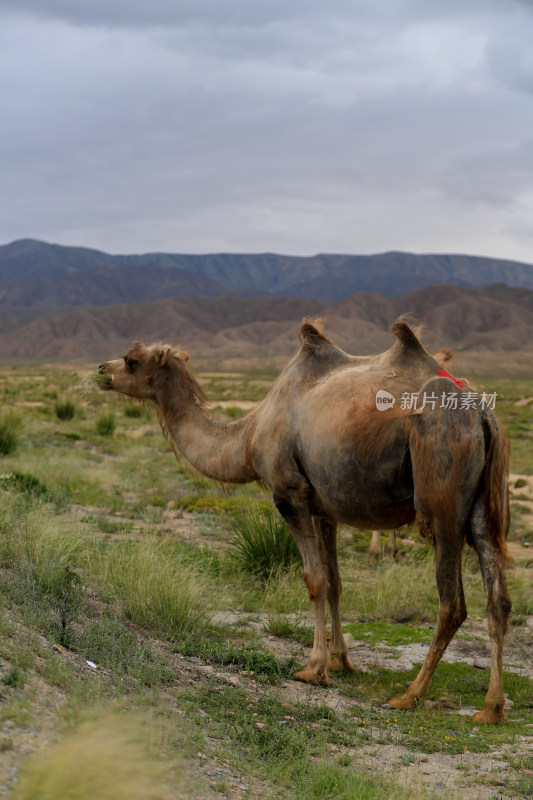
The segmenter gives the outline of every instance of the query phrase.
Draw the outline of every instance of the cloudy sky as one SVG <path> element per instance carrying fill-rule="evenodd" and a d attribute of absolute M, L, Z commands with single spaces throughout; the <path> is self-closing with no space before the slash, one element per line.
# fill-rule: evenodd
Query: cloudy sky
<path fill-rule="evenodd" d="M 396 249 L 420 252 L 462 252 L 533 261 L 533 0 L 169 0 L 0 0 L 0 245 L 24 236 L 118 252 L 274 251 L 295 254 L 322 252 L 368 253 Z"/>

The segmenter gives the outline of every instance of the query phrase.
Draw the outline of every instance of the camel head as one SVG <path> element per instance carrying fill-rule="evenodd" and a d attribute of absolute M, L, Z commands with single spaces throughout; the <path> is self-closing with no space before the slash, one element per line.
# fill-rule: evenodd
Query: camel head
<path fill-rule="evenodd" d="M 189 358 L 188 354 L 184 351 L 176 350 L 168 345 L 157 345 L 147 346 L 140 342 L 134 342 L 130 347 L 123 358 L 103 363 L 98 367 L 99 376 L 107 376 L 108 380 L 99 384 L 103 390 L 112 390 L 138 399 L 156 401 L 158 389 L 167 384 L 171 375 L 178 371 L 185 375 L 190 376 L 186 364 Z"/>

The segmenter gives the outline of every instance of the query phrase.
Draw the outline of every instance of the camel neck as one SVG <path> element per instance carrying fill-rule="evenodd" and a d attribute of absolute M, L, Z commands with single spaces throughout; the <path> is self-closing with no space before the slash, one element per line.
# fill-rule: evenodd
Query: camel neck
<path fill-rule="evenodd" d="M 177 396 L 175 391 L 168 390 L 163 393 L 157 404 L 160 421 L 164 431 L 184 457 L 200 472 L 206 476 L 215 480 L 234 483 L 246 483 L 259 479 L 252 464 L 248 446 L 255 426 L 255 419 L 253 414 L 236 421 L 224 422 L 212 417 L 201 400 L 194 394 L 187 397 Z"/>

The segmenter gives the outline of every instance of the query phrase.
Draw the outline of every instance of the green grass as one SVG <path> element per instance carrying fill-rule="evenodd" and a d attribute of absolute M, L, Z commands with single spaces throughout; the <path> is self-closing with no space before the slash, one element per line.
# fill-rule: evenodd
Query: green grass
<path fill-rule="evenodd" d="M 5 488 L 12 488 L 24 493 L 28 494 L 33 497 L 46 496 L 48 493 L 47 487 L 37 478 L 29 473 L 25 473 L 14 470 L 0 476 L 0 487 Z"/>
<path fill-rule="evenodd" d="M 268 618 L 266 626 L 266 630 L 273 635 L 284 638 L 293 639 L 308 647 L 312 646 L 314 639 L 314 629 L 311 625 L 302 623 L 283 614 L 271 614 Z"/>
<path fill-rule="evenodd" d="M 221 738 L 232 751 L 239 753 L 240 769 L 275 786 L 279 796 L 300 800 L 311 798 L 315 800 L 380 800 L 384 797 L 394 797 L 400 800 L 412 800 L 426 796 L 415 789 L 402 788 L 376 775 L 367 775 L 360 769 L 348 769 L 328 754 L 328 746 L 356 747 L 366 741 L 366 731 L 362 734 L 350 718 L 342 717 L 324 705 L 285 704 L 272 695 L 261 698 L 251 698 L 241 690 L 219 688 L 200 690 L 192 696 L 183 694 L 180 699 L 192 715 L 201 709 L 210 738 Z"/>
<path fill-rule="evenodd" d="M 154 727 L 139 715 L 121 714 L 101 714 L 99 718 L 81 725 L 55 745 L 44 752 L 32 756 L 25 764 L 21 778 L 13 796 L 15 800 L 96 800 L 165 800 L 176 796 L 175 792 L 182 788 L 183 781 L 179 773 L 170 778 L 170 765 L 153 754 Z"/>
<path fill-rule="evenodd" d="M 190 632 L 211 629 L 211 613 L 217 605 L 208 589 L 207 580 L 192 565 L 182 563 L 175 553 L 162 542 L 154 538 L 148 538 L 137 542 L 114 542 L 103 551 L 98 562 L 91 566 L 98 574 L 98 582 L 101 592 L 108 600 L 117 602 L 123 616 L 139 625 L 146 627 L 164 636 L 173 638 L 180 637 Z"/>
<path fill-rule="evenodd" d="M 434 632 L 430 629 L 406 624 L 391 624 L 380 622 L 374 622 L 370 624 L 364 623 L 352 623 L 343 627 L 343 632 L 352 634 L 354 638 L 372 644 L 378 642 L 385 642 L 392 646 L 410 644 L 415 642 L 430 643 Z"/>
<path fill-rule="evenodd" d="M 61 420 L 67 421 L 72 419 L 75 415 L 76 411 L 76 407 L 74 403 L 68 399 L 64 401 L 57 401 L 55 404 L 55 413 L 57 418 Z"/>
<path fill-rule="evenodd" d="M 140 418 L 143 414 L 143 408 L 138 405 L 128 405 L 124 407 L 124 415 L 130 418 Z"/>
<path fill-rule="evenodd" d="M 202 513 L 207 512 L 215 512 L 221 515 L 226 514 L 233 516 L 240 514 L 246 501 L 242 496 L 229 493 L 221 496 L 215 492 L 208 492 L 207 494 L 195 493 L 176 498 L 174 504 L 176 508 L 180 508 L 186 511 Z M 271 505 L 267 502 L 263 502 L 263 507 L 267 514 Z"/>
<path fill-rule="evenodd" d="M 11 410 L 0 410 L 0 456 L 5 456 L 9 455 L 15 451 L 19 444 L 22 425 L 22 418 L 20 414 Z"/>
<path fill-rule="evenodd" d="M 74 644 L 75 650 L 124 681 L 126 686 L 133 686 L 132 681 L 140 683 L 145 686 L 157 686 L 172 685 L 176 678 L 175 669 L 170 658 L 147 642 L 140 642 L 138 632 L 135 627 L 129 627 L 117 617 L 104 614 L 87 620 L 83 624 Z"/>
<path fill-rule="evenodd" d="M 249 507 L 234 515 L 230 522 L 233 532 L 229 540 L 230 549 L 229 556 L 239 568 L 244 570 L 263 580 L 267 579 L 273 574 L 281 569 L 289 569 L 292 565 L 301 563 L 301 558 L 293 536 L 285 522 L 273 512 L 266 513 L 250 504 Z"/>
<path fill-rule="evenodd" d="M 69 531 L 63 522 L 48 508 L 44 507 L 36 500 L 22 496 L 5 495 L 0 495 L 0 565 L 27 579 L 29 585 L 36 586 L 39 590 L 61 598 L 76 579 L 76 569 L 85 566 L 88 552 L 87 537 L 78 529 L 72 526 Z"/>
<path fill-rule="evenodd" d="M 278 659 L 271 653 L 252 646 L 244 648 L 233 645 L 220 635 L 202 638 L 195 633 L 188 638 L 181 639 L 178 643 L 180 653 L 197 658 L 206 663 L 216 665 L 222 665 L 243 671 L 246 673 L 264 677 L 273 682 L 279 682 L 284 679 L 290 678 L 299 665 L 293 658 Z"/>
<path fill-rule="evenodd" d="M 108 414 L 102 414 L 96 419 L 95 426 L 96 433 L 100 436 L 107 437 L 112 437 L 116 428 L 116 421 L 115 416 L 112 412 Z"/>
<path fill-rule="evenodd" d="M 435 703 L 435 709 L 427 712 L 422 706 L 415 712 L 397 712 L 392 709 L 383 710 L 380 706 L 389 697 L 402 694 L 420 671 L 420 663 L 407 671 L 398 671 L 381 668 L 365 673 L 361 672 L 337 677 L 345 693 L 361 701 L 374 698 L 378 707 L 370 711 L 357 711 L 366 715 L 365 719 L 385 725 L 385 732 L 389 738 L 400 733 L 410 736 L 410 746 L 428 752 L 442 751 L 457 753 L 466 751 L 481 752 L 491 743 L 512 742 L 527 731 L 521 718 L 531 706 L 533 700 L 532 685 L 529 679 L 510 673 L 504 674 L 504 687 L 514 705 L 510 723 L 502 726 L 482 726 L 480 735 L 471 736 L 473 724 L 471 718 L 448 713 L 463 707 L 482 708 L 484 697 L 488 688 L 489 670 L 480 670 L 464 664 L 440 663 L 432 679 L 425 699 Z"/>
<path fill-rule="evenodd" d="M 375 622 L 385 620 L 389 622 L 434 622 L 438 608 L 438 598 L 435 581 L 433 557 L 430 553 L 419 561 L 415 560 L 400 564 L 386 562 L 378 566 L 374 572 L 346 582 L 343 597 L 343 608 L 351 610 L 360 621 Z"/>

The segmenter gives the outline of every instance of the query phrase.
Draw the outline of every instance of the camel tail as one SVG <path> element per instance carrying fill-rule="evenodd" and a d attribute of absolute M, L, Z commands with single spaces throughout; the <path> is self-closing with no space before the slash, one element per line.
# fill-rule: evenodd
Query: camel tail
<path fill-rule="evenodd" d="M 488 446 L 485 463 L 485 520 L 490 537 L 494 544 L 498 546 L 502 554 L 507 557 L 506 540 L 510 522 L 508 483 L 509 438 L 500 430 L 494 417 L 490 414 L 485 414 L 484 423 L 486 434 L 488 433 Z"/>

